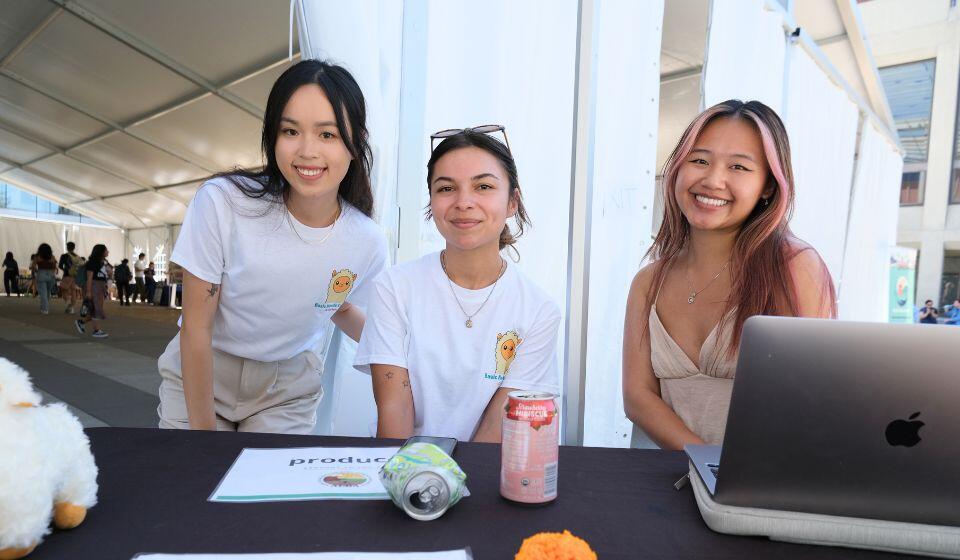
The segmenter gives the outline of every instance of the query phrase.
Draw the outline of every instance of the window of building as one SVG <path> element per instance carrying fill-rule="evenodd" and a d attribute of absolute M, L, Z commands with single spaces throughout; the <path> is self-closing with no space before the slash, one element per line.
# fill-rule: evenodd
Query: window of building
<path fill-rule="evenodd" d="M 925 184 L 934 80 L 936 64 L 935 59 L 915 62 L 882 68 L 879 72 L 890 106 L 901 144 L 905 150 L 903 176 L 901 187 L 901 205 L 922 204 Z"/>
<path fill-rule="evenodd" d="M 946 251 L 943 263 L 943 267 L 940 296 L 940 309 L 944 310 L 956 300 L 960 298 L 960 251 Z"/>
<path fill-rule="evenodd" d="M 73 210 L 66 208 L 13 186 L 0 182 L 0 215 L 40 220 L 88 224 L 105 226 L 110 225 L 81 214 Z"/>

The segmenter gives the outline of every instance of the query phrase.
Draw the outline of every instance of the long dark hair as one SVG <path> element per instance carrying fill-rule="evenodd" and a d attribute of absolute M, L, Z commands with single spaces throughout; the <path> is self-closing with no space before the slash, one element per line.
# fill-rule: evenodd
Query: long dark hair
<path fill-rule="evenodd" d="M 744 322 L 752 315 L 799 316 L 799 298 L 789 266 L 789 261 L 801 252 L 814 249 L 794 236 L 788 225 L 794 206 L 794 183 L 789 142 L 785 126 L 775 111 L 758 101 L 727 100 L 707 109 L 688 126 L 665 165 L 661 185 L 665 216 L 658 233 L 646 256 L 657 261 L 650 290 L 647 296 L 649 307 L 672 262 L 689 242 L 690 227 L 677 202 L 674 190 L 680 168 L 704 128 L 718 118 L 741 119 L 753 125 L 760 137 L 769 167 L 767 185 L 773 194 L 765 202 L 760 201 L 742 225 L 733 248 L 731 270 L 737 271 L 722 317 L 734 309 L 733 332 L 727 354 L 732 355 L 738 348 Z M 821 264 L 822 297 L 832 318 L 837 315 L 834 285 L 826 266 L 817 254 Z"/>
<path fill-rule="evenodd" d="M 93 247 L 88 259 L 88 263 L 92 262 L 94 264 L 93 268 L 99 268 L 103 266 L 105 259 L 105 254 L 108 250 L 104 244 L 98 244 Z"/>
<path fill-rule="evenodd" d="M 37 252 L 37 256 L 44 261 L 49 261 L 54 259 L 52 249 L 50 245 L 46 243 L 41 243 L 38 248 Z"/>
<path fill-rule="evenodd" d="M 266 164 L 262 169 L 249 170 L 240 168 L 215 175 L 215 177 L 226 177 L 246 195 L 253 198 L 268 197 L 278 203 L 285 201 L 290 187 L 280 170 L 276 160 L 275 147 L 284 110 L 290 98 L 297 89 L 305 85 L 316 85 L 320 87 L 333 107 L 338 131 L 346 147 L 353 158 L 339 187 L 338 196 L 370 218 L 373 213 L 373 195 L 369 176 L 372 165 L 372 153 L 368 140 L 365 103 L 361 89 L 350 73 L 343 67 L 319 60 L 303 60 L 287 69 L 275 82 L 269 95 L 264 115 L 261 148 Z M 252 187 L 240 177 L 256 181 L 261 187 Z"/>
<path fill-rule="evenodd" d="M 515 216 L 517 231 L 511 232 L 509 225 L 505 224 L 499 239 L 499 246 L 501 250 L 508 246 L 513 246 L 523 233 L 525 228 L 532 225 L 524 206 L 521 194 L 516 163 L 510 151 L 503 143 L 487 134 L 469 130 L 465 130 L 459 133 L 444 139 L 433 151 L 427 165 L 428 170 L 427 183 L 429 193 L 436 163 L 446 154 L 459 149 L 473 147 L 479 148 L 493 155 L 500 163 L 506 172 L 509 184 L 508 196 L 517 201 L 517 210 Z M 431 218 L 432 214 L 428 205 L 426 212 L 427 219 Z"/>

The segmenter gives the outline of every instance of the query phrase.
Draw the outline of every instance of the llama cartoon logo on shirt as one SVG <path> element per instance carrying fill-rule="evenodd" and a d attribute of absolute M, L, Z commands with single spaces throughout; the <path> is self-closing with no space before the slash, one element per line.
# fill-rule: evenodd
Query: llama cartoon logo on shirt
<path fill-rule="evenodd" d="M 331 280 L 328 289 L 326 301 L 322 304 L 316 302 L 315 307 L 322 309 L 338 309 L 346 299 L 352 289 L 358 276 L 348 269 L 345 268 L 340 270 L 333 269 Z"/>
<path fill-rule="evenodd" d="M 516 355 L 518 346 L 524 341 L 515 330 L 511 330 L 504 333 L 498 333 L 497 338 L 497 344 L 495 352 L 496 364 L 496 369 L 494 374 L 485 374 L 485 378 L 500 381 L 504 379 Z"/>

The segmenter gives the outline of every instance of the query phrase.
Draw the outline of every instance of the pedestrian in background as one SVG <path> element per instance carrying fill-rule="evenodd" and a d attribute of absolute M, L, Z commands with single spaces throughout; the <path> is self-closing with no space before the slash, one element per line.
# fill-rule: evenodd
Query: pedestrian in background
<path fill-rule="evenodd" d="M 122 259 L 121 264 L 116 267 L 114 273 L 114 277 L 117 287 L 117 295 L 120 302 L 121 306 L 130 306 L 131 292 L 131 272 L 128 263 L 129 259 Z"/>
<path fill-rule="evenodd" d="M 19 266 L 17 262 L 14 258 L 12 252 L 8 251 L 3 262 L 4 274 L 3 272 L 4 288 L 7 296 L 10 297 L 11 291 L 15 292 L 18 297 L 20 297 L 19 280 Z"/>
<path fill-rule="evenodd" d="M 39 245 L 34 263 L 36 286 L 40 301 L 40 312 L 43 314 L 49 314 L 49 300 L 56 283 L 56 276 L 57 262 L 53 254 L 51 246 L 45 242 Z"/>
<path fill-rule="evenodd" d="M 138 255 L 138 259 L 134 264 L 134 275 L 135 285 L 134 300 L 143 303 L 145 300 L 145 280 L 146 258 L 145 252 Z"/>
<path fill-rule="evenodd" d="M 60 285 L 60 294 L 66 304 L 65 312 L 69 314 L 73 313 L 76 305 L 78 295 L 77 285 L 74 276 L 76 268 L 80 258 L 75 252 L 75 242 L 68 242 L 66 246 L 67 252 L 62 254 L 59 259 L 58 267 L 62 272 L 62 277 Z"/>
<path fill-rule="evenodd" d="M 145 288 L 145 292 L 146 302 L 150 305 L 154 305 L 154 300 L 156 287 L 155 274 L 155 266 L 152 260 L 144 270 Z"/>

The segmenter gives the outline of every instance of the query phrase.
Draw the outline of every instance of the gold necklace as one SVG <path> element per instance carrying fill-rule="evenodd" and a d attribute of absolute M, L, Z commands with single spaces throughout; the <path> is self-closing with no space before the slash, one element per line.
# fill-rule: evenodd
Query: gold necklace
<path fill-rule="evenodd" d="M 445 264 L 445 251 L 441 251 L 440 258 L 442 268 L 446 276 L 452 293 L 461 311 L 466 317 L 465 325 L 468 329 L 473 327 L 472 317 L 478 314 L 489 300 L 506 268 L 506 261 L 501 258 L 501 268 L 497 277 L 492 287 L 478 309 L 472 314 L 468 314 L 465 310 L 457 295 L 453 286 L 453 283 Z"/>
<path fill-rule="evenodd" d="M 688 284 L 688 288 L 690 289 L 690 293 L 687 299 L 687 304 L 693 304 L 697 296 L 711 285 L 724 271 L 730 263 L 729 259 L 719 271 L 704 287 L 699 290 L 695 290 L 692 283 L 689 278 L 689 264 L 685 271 L 685 278 Z"/>
<path fill-rule="evenodd" d="M 293 221 L 292 214 L 288 208 L 286 211 L 287 219 L 290 224 L 291 228 L 300 240 L 307 244 L 320 245 L 326 242 L 329 237 L 333 234 L 336 225 L 342 213 L 342 204 L 338 204 L 338 208 L 334 220 L 326 234 L 319 240 L 313 241 L 304 239 L 299 233 Z"/>

